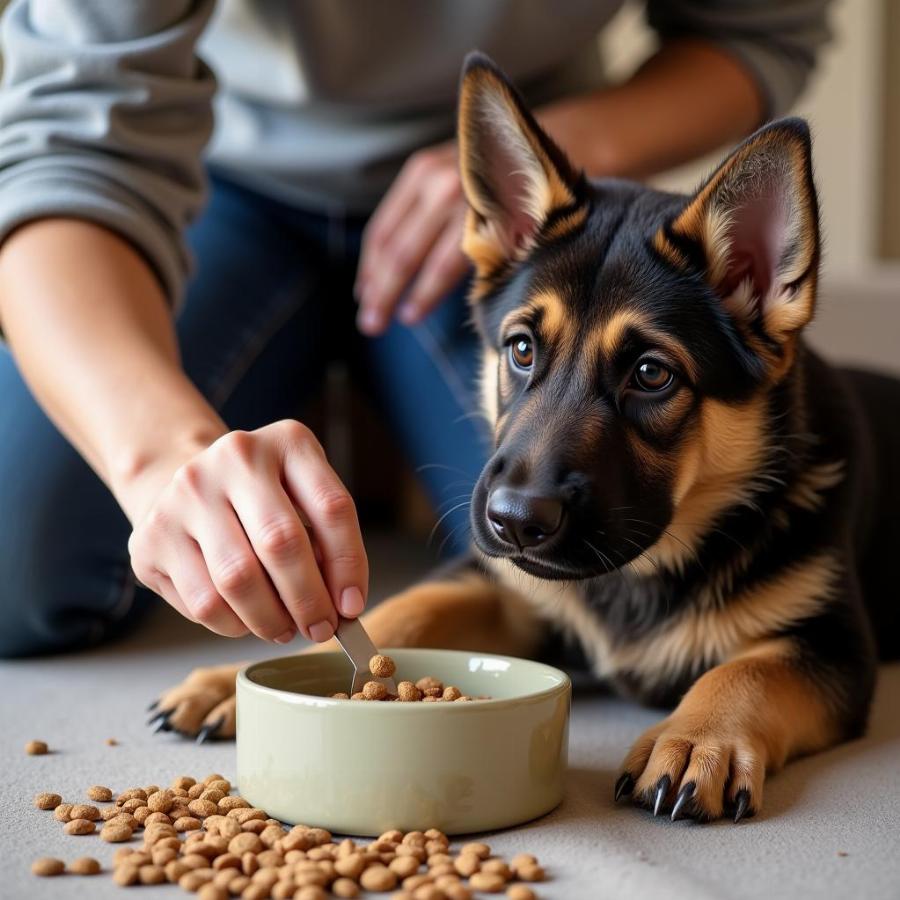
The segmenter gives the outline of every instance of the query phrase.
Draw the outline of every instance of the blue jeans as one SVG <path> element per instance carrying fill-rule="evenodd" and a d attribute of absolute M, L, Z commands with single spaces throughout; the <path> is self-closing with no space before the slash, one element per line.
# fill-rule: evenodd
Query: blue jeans
<path fill-rule="evenodd" d="M 485 438 L 474 410 L 475 337 L 466 325 L 462 288 L 421 325 L 411 329 L 395 324 L 382 338 L 363 340 L 354 327 L 355 305 L 350 295 L 364 220 L 321 215 L 288 206 L 215 176 L 210 205 L 189 236 L 198 267 L 175 325 L 186 372 L 231 428 L 253 429 L 280 418 L 303 416 L 304 405 L 320 387 L 328 363 L 340 357 L 363 374 L 365 383 L 421 477 L 436 509 L 446 509 L 451 499 L 471 489 L 486 455 Z M 153 599 L 132 577 L 127 550 L 130 525 L 106 488 L 37 406 L 5 346 L 0 350 L 0 656 L 26 656 L 95 644 L 131 625 Z M 467 509 L 461 506 L 444 519 L 448 553 L 461 551 L 468 543 Z"/>

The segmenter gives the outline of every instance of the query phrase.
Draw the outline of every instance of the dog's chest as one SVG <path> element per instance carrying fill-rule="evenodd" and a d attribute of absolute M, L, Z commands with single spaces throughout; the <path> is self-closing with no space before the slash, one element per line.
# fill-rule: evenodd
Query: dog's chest
<path fill-rule="evenodd" d="M 601 585 L 545 581 L 526 574 L 505 561 L 489 560 L 487 564 L 506 586 L 516 591 L 540 617 L 580 645 L 596 675 L 610 682 L 623 692 L 645 702 L 665 705 L 676 700 L 701 673 L 732 655 L 743 643 L 744 635 L 719 629 L 705 617 L 688 608 L 672 609 L 673 601 L 651 583 L 625 577 L 608 579 Z"/>

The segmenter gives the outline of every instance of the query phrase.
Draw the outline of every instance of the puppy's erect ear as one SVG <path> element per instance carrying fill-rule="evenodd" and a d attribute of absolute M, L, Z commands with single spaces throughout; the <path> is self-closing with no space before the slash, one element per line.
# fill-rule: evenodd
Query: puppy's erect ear
<path fill-rule="evenodd" d="M 471 53 L 464 64 L 459 104 L 458 135 L 462 184 L 469 208 L 462 248 L 475 265 L 478 278 L 488 279 L 527 254 L 541 236 L 558 236 L 581 225 L 587 213 L 583 176 L 576 174 L 562 152 L 540 128 L 505 75 L 483 54 Z"/>
<path fill-rule="evenodd" d="M 760 129 L 734 151 L 699 190 L 676 219 L 656 235 L 656 247 L 672 261 L 684 265 L 699 262 L 709 282 L 740 325 L 757 328 L 777 345 L 786 344 L 813 317 L 820 248 L 817 200 L 812 175 L 810 133 L 804 120 L 787 118 Z"/>

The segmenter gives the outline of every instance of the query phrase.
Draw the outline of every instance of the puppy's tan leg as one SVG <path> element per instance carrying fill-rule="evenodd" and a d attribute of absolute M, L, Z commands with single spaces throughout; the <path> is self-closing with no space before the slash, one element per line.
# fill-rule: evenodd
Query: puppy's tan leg
<path fill-rule="evenodd" d="M 530 655 L 536 648 L 540 638 L 540 625 L 520 596 L 478 574 L 468 573 L 455 580 L 423 583 L 383 602 L 363 617 L 366 627 L 377 647 L 427 647 L 470 650 L 515 655 Z M 245 663 L 195 669 L 185 680 L 162 695 L 151 724 L 187 734 L 225 738 L 233 737 L 235 728 L 234 697 L 236 675 Z M 304 653 L 338 650 L 334 641 L 305 648 Z"/>
<path fill-rule="evenodd" d="M 469 650 L 523 656 L 534 652 L 540 639 L 541 625 L 521 596 L 473 571 L 453 580 L 423 583 L 386 600 L 364 615 L 363 622 L 377 647 L 423 647 Z M 327 642 L 321 649 L 335 649 L 333 642 Z"/>
<path fill-rule="evenodd" d="M 839 740 L 839 729 L 823 688 L 800 666 L 789 640 L 775 640 L 703 674 L 687 693 L 671 715 L 641 736 L 625 759 L 616 794 L 634 792 L 636 801 L 658 811 L 673 808 L 673 819 L 681 814 L 705 820 L 721 817 L 727 806 L 737 820 L 760 809 L 765 775 L 780 768 L 791 757 L 823 749 Z"/>

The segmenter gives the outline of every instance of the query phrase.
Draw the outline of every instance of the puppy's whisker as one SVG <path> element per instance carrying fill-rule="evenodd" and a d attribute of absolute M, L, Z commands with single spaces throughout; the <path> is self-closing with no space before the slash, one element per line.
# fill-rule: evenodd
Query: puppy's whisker
<path fill-rule="evenodd" d="M 466 507 L 470 504 L 471 500 L 467 499 L 462 502 L 457 504 L 442 514 L 433 527 L 426 542 L 426 546 L 430 546 L 442 522 L 455 512 Z"/>

